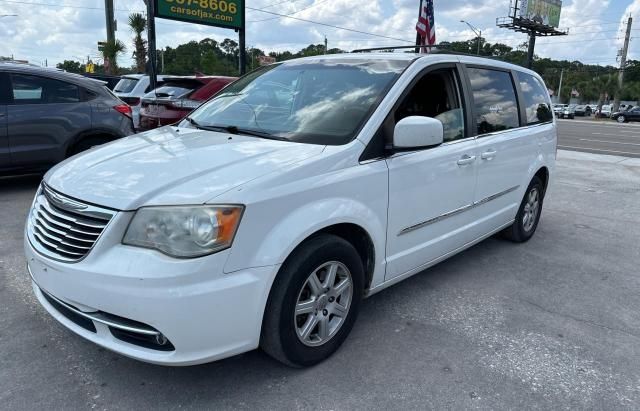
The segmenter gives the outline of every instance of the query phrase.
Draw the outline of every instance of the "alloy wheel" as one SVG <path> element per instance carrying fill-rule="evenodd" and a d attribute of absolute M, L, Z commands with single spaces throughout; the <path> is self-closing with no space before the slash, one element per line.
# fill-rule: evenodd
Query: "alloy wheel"
<path fill-rule="evenodd" d="M 538 215 L 540 202 L 539 201 L 539 191 L 536 186 L 529 191 L 524 208 L 523 213 L 523 227 L 526 232 L 530 232 L 533 228 L 535 224 Z"/>
<path fill-rule="evenodd" d="M 323 345 L 337 334 L 344 323 L 349 312 L 353 296 L 352 278 L 349 269 L 342 263 L 335 261 L 330 261 L 316 268 L 308 277 L 298 295 L 295 308 L 294 319 L 295 330 L 299 340 L 305 345 L 314 347 Z"/>

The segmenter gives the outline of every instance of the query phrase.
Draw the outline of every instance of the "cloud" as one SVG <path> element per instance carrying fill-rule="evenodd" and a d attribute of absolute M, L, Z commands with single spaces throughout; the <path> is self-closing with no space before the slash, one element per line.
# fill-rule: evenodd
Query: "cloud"
<path fill-rule="evenodd" d="M 312 43 L 319 44 L 327 37 L 329 46 L 349 50 L 356 48 L 410 44 L 415 40 L 415 26 L 418 10 L 418 0 L 247 0 L 247 6 L 282 14 L 291 14 L 297 17 L 375 34 L 383 38 L 276 16 L 255 10 L 247 10 L 247 45 L 269 51 L 298 50 Z M 47 61 L 52 65 L 65 59 L 85 59 L 87 55 L 98 58 L 97 42 L 105 39 L 103 0 L 24 0 L 24 2 L 0 2 L 0 14 L 18 14 L 18 17 L 0 18 L 0 55 L 12 55 L 39 63 Z M 565 0 L 561 16 L 561 27 L 569 28 L 569 36 L 537 39 L 536 54 L 542 57 L 614 64 L 616 52 L 621 46 L 624 33 L 620 31 L 626 23 L 626 15 L 632 14 L 640 24 L 640 0 Z M 504 43 L 514 47 L 527 41 L 527 35 L 496 27 L 496 18 L 508 15 L 508 2 L 491 0 L 435 0 L 437 41 L 455 41 L 471 39 L 476 35 L 460 19 L 468 20 L 480 30 L 487 41 Z M 237 35 L 234 31 L 192 24 L 156 19 L 158 47 L 173 46 L 189 41 L 209 37 L 219 41 L 227 37 L 237 39 Z M 126 24 L 128 13 L 145 9 L 143 0 L 114 0 L 119 29 L 116 35 L 130 48 L 120 60 L 120 65 L 131 65 L 132 35 Z M 630 57 L 640 58 L 640 42 L 631 42 Z M 51 7 L 43 5 L 36 7 L 25 4 L 29 2 L 50 3 Z"/>

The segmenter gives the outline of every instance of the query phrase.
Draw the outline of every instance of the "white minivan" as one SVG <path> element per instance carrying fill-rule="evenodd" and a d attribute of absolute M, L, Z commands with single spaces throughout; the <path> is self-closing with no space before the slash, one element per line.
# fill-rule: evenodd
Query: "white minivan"
<path fill-rule="evenodd" d="M 310 366 L 330 356 L 347 337 L 357 317 L 361 300 L 500 232 L 517 243 L 529 240 L 537 228 L 546 191 L 553 177 L 556 154 L 556 127 L 546 87 L 539 75 L 521 67 L 482 58 L 444 54 L 379 53 L 308 57 L 262 67 L 234 82 L 176 126 L 168 126 L 100 146 L 65 161 L 48 172 L 35 196 L 25 229 L 25 252 L 35 294 L 45 309 L 68 329 L 106 348 L 142 361 L 170 365 L 188 365 L 212 361 L 259 348 L 290 366 Z"/>

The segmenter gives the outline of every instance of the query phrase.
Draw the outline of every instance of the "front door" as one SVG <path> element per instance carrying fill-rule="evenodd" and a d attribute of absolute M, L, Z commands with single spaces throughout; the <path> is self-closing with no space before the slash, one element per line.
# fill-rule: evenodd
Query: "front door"
<path fill-rule="evenodd" d="M 476 143 L 473 137 L 469 137 L 465 124 L 465 114 L 458 71 L 454 66 L 449 68 L 439 68 L 423 74 L 395 110 L 394 117 L 395 122 L 407 116 L 425 116 L 439 119 L 443 123 L 445 142 L 437 147 L 406 153 L 397 153 L 387 159 L 389 170 L 389 195 L 387 245 L 387 263 L 386 280 L 391 279 L 419 268 L 455 250 L 468 242 L 468 230 L 472 220 L 469 210 L 473 201 L 476 181 Z"/>

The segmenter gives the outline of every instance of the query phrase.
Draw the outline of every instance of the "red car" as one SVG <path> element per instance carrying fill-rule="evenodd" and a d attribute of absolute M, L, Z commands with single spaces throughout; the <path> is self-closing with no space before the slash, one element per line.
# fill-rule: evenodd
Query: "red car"
<path fill-rule="evenodd" d="M 163 85 L 155 90 L 148 93 L 144 96 L 141 103 L 139 128 L 144 131 L 176 123 L 185 117 L 202 103 L 230 83 L 238 79 L 234 77 L 214 76 L 186 77 L 169 77 L 165 76 Z"/>

